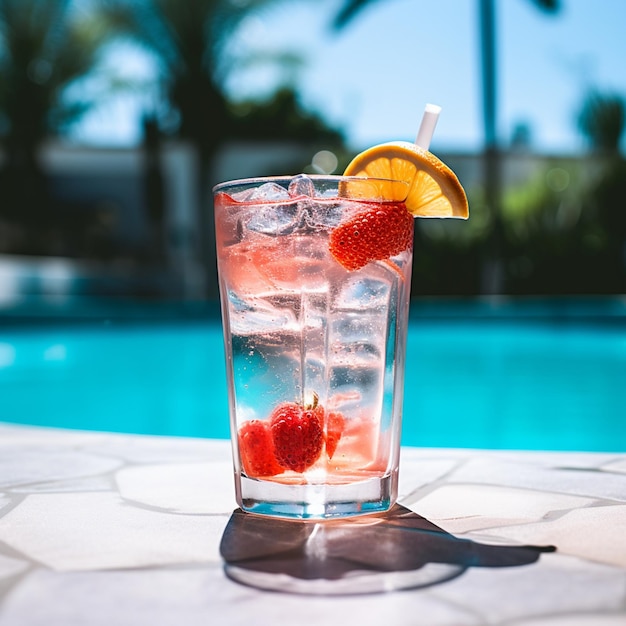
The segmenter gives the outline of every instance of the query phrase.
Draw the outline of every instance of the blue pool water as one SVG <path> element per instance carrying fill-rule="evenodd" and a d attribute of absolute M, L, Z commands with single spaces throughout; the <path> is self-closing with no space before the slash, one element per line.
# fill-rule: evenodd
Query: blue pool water
<path fill-rule="evenodd" d="M 476 316 L 443 318 L 418 316 L 410 324 L 403 433 L 403 444 L 418 446 L 610 451 L 626 451 L 626 324 L 538 317 L 485 319 Z M 0 421 L 60 427 L 153 434 L 227 438 L 229 434 L 221 329 L 218 321 L 192 320 L 141 324 L 15 325 L 0 328 Z"/>

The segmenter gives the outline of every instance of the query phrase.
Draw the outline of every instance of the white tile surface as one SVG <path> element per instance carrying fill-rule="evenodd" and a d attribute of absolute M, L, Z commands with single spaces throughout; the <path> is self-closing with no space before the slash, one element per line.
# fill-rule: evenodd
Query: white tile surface
<path fill-rule="evenodd" d="M 225 574 L 218 546 L 235 505 L 229 442 L 76 432 L 0 425 L 0 626 L 136 626 L 191 626 L 211 624 L 270 626 L 298 619 L 310 625 L 333 625 L 468 626 L 497 623 L 512 626 L 618 626 L 626 622 L 626 455 L 603 454 L 459 450 L 403 449 L 400 480 L 402 503 L 435 525 L 465 541 L 506 547 L 522 544 L 556 546 L 556 552 L 541 554 L 536 562 L 524 566 L 456 568 L 460 575 L 443 583 L 400 592 L 324 597 L 267 592 L 231 581 Z"/>
<path fill-rule="evenodd" d="M 79 451 L 54 450 L 47 447 L 39 449 L 30 447 L 23 449 L 16 447 L 8 448 L 0 449 L 0 489 L 42 482 L 102 474 L 120 467 L 122 463 L 117 459 L 97 456 Z"/>
<path fill-rule="evenodd" d="M 24 571 L 29 565 L 29 564 L 26 560 L 4 556 L 0 553 L 0 580 L 9 578 Z"/>
<path fill-rule="evenodd" d="M 219 563 L 219 539 L 228 519 L 226 516 L 171 515 L 130 505 L 118 495 L 110 493 L 84 493 L 68 494 L 29 495 L 23 503 L 0 519 L 0 534 L 9 545 L 51 568 L 60 571 L 109 569 L 185 563 Z"/>
<path fill-rule="evenodd" d="M 525 620 L 557 615 L 563 611 L 566 615 L 585 613 L 591 614 L 624 611 L 625 580 L 622 572 L 613 568 L 577 562 L 556 554 L 548 554 L 535 565 L 492 570 L 488 568 L 471 568 L 461 577 L 433 589 L 434 594 L 454 605 L 473 606 L 480 616 L 479 624 L 516 624 Z"/>
<path fill-rule="evenodd" d="M 626 568 L 626 505 L 612 505 L 570 510 L 548 521 L 543 521 L 530 525 L 504 527 L 491 529 L 490 533 L 496 536 L 524 543 L 557 545 L 561 553 L 577 556 L 592 562 L 599 562 Z"/>
<path fill-rule="evenodd" d="M 594 500 L 589 498 L 498 486 L 482 485 L 451 484 L 442 486 L 422 497 L 414 500 L 404 500 L 404 505 L 450 532 L 457 533 L 496 526 L 513 525 L 539 521 L 543 518 L 571 508 L 589 506 Z"/>
<path fill-rule="evenodd" d="M 470 459 L 449 477 L 450 482 L 500 485 L 521 488 L 526 488 L 557 493 L 620 500 L 626 502 L 626 484 L 623 476 L 612 472 L 604 472 L 594 467 L 580 467 L 568 464 L 564 469 L 564 465 L 547 466 L 533 462 L 532 455 L 522 455 L 516 460 L 501 460 L 477 454 L 476 458 Z M 566 457 L 562 456 L 559 461 L 567 463 Z"/>
<path fill-rule="evenodd" d="M 215 513 L 230 514 L 237 506 L 234 496 L 234 484 L 232 472 L 232 465 L 229 461 L 218 463 L 189 463 L 152 465 L 126 468 L 117 472 L 116 479 L 120 493 L 123 498 L 167 511 L 182 513 Z"/>

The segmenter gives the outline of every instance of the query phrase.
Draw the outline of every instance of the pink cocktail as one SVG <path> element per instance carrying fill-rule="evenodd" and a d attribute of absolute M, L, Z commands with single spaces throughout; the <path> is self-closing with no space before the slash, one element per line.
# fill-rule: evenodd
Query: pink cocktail
<path fill-rule="evenodd" d="M 396 500 L 413 232 L 413 220 L 400 201 L 388 201 L 378 195 L 376 180 L 298 175 L 294 177 L 253 179 L 223 183 L 214 189 L 217 250 L 224 330 L 237 502 L 245 511 L 296 518 L 328 518 L 387 510 Z M 393 223 L 394 242 L 387 241 L 376 220 Z"/>

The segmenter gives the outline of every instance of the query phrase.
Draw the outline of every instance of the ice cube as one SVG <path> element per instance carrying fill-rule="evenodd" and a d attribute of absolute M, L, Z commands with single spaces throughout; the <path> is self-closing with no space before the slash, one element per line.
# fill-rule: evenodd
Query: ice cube
<path fill-rule="evenodd" d="M 298 229 L 303 232 L 320 230 L 326 228 L 329 224 L 329 204 L 325 202 L 321 203 L 311 199 L 323 197 L 323 190 L 317 190 L 312 179 L 306 175 L 301 174 L 293 177 L 289 186 L 289 193 L 291 197 L 297 201 L 300 216 L 298 225 Z M 330 216 L 332 225 L 338 221 L 333 215 Z"/>
<path fill-rule="evenodd" d="M 291 233 L 299 226 L 300 220 L 300 212 L 296 203 L 288 204 L 261 205 L 255 209 L 254 213 L 246 225 L 247 229 L 253 231 L 269 235 L 282 235 Z"/>
<path fill-rule="evenodd" d="M 238 202 L 266 201 L 277 201 L 289 199 L 290 197 L 289 191 L 280 185 L 273 182 L 269 182 L 257 187 L 250 188 L 232 195 L 232 198 Z"/>
<path fill-rule="evenodd" d="M 387 306 L 391 292 L 391 286 L 389 280 L 381 280 L 374 276 L 368 277 L 359 277 L 347 282 L 343 287 L 336 300 L 336 306 L 338 310 L 348 311 L 377 312 Z M 372 267 L 371 271 L 376 272 L 378 268 Z"/>
<path fill-rule="evenodd" d="M 313 181 L 307 176 L 301 173 L 300 175 L 294 176 L 291 181 L 288 190 L 289 194 L 292 198 L 304 196 L 311 197 L 315 197 L 315 189 Z"/>

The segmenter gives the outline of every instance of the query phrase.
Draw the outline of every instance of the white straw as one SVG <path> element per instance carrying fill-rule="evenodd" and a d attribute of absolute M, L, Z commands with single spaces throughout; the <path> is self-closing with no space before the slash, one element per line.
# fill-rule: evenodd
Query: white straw
<path fill-rule="evenodd" d="M 417 136 L 415 144 L 423 149 L 428 150 L 431 142 L 441 109 L 440 105 L 428 104 L 427 103 Z"/>

